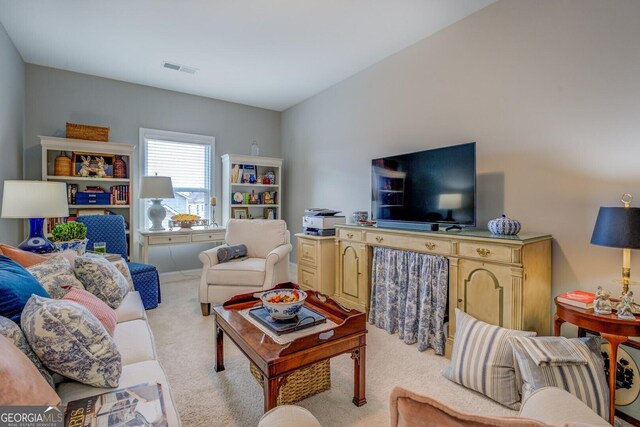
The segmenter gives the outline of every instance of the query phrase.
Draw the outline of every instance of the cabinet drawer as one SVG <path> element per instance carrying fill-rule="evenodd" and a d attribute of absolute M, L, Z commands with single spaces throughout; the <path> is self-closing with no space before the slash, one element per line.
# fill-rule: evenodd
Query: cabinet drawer
<path fill-rule="evenodd" d="M 299 267 L 299 285 L 304 289 L 308 289 L 317 290 L 317 274 L 315 269 L 303 267 Z"/>
<path fill-rule="evenodd" d="M 480 243 L 475 243 L 461 242 L 459 245 L 459 252 L 460 256 L 484 260 L 488 260 L 511 263 L 512 262 L 518 262 L 512 254 L 514 249 L 508 246 L 503 246 Z"/>
<path fill-rule="evenodd" d="M 189 243 L 190 241 L 190 235 L 175 235 L 173 236 L 153 236 L 149 237 L 149 245 L 164 245 L 168 244 Z"/>
<path fill-rule="evenodd" d="M 318 266 L 317 265 L 317 247 L 315 242 L 307 240 L 301 239 L 300 238 L 298 247 L 299 251 L 299 261 L 314 267 Z"/>
<path fill-rule="evenodd" d="M 382 246 L 388 246 L 404 250 L 431 253 L 441 255 L 447 255 L 451 254 L 451 241 L 428 237 L 399 236 L 382 233 L 368 232 L 366 236 L 366 242 L 373 245 Z"/>
<path fill-rule="evenodd" d="M 338 238 L 343 239 L 361 241 L 363 237 L 362 235 L 362 231 L 358 230 L 344 229 L 339 229 L 338 232 Z"/>
<path fill-rule="evenodd" d="M 191 241 L 194 242 L 213 242 L 220 241 L 224 240 L 224 236 L 218 235 L 214 233 L 204 233 L 202 234 L 193 234 L 191 237 Z"/>

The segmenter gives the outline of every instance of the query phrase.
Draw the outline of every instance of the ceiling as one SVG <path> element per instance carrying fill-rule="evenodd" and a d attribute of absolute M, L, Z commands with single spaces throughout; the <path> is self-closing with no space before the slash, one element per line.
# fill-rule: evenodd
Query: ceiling
<path fill-rule="evenodd" d="M 490 4 L 496 0 L 182 0 L 46 0 L 0 0 L 0 19 L 25 62 L 45 66 L 282 111 Z M 194 75 L 162 68 L 163 60 L 198 69 Z"/>

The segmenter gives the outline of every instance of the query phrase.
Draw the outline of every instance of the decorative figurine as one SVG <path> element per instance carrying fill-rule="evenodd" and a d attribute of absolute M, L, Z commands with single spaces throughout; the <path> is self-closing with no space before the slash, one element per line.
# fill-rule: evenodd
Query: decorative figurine
<path fill-rule="evenodd" d="M 610 293 L 603 290 L 602 286 L 598 286 L 595 294 L 594 305 L 594 312 L 598 314 L 611 314 L 612 310 L 610 298 Z"/>
<path fill-rule="evenodd" d="M 633 302 L 633 293 L 630 289 L 622 298 L 617 308 L 617 317 L 621 319 L 631 320 L 635 320 L 635 316 L 633 314 L 633 308 L 632 310 Z"/>
<path fill-rule="evenodd" d="M 237 164 L 233 166 L 232 171 L 232 177 L 231 179 L 232 183 L 237 183 L 241 182 L 238 180 L 240 173 L 240 169 L 239 171 L 240 166 Z"/>

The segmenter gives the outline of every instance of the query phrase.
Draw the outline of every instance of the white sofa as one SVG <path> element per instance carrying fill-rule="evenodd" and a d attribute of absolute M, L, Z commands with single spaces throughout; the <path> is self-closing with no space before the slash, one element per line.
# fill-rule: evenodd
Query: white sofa
<path fill-rule="evenodd" d="M 518 417 L 493 417 L 461 413 L 432 398 L 422 396 L 404 389 L 397 387 L 390 394 L 390 427 L 426 426 L 435 425 L 441 427 L 482 426 L 505 427 L 509 426 L 536 427 L 556 426 L 567 427 L 602 427 L 610 425 L 576 397 L 559 388 L 547 387 L 537 390 L 523 403 Z M 277 407 L 265 413 L 257 427 L 320 427 L 318 420 L 307 410 L 301 407 L 285 405 Z"/>
<path fill-rule="evenodd" d="M 200 286 L 200 300 L 203 317 L 209 315 L 211 303 L 220 304 L 238 294 L 260 291 L 271 288 L 277 284 L 288 281 L 289 255 L 292 249 L 290 242 L 290 233 L 286 227 L 286 222 L 282 220 L 238 220 L 230 219 L 226 225 L 225 244 L 199 253 L 199 258 L 203 264 L 203 268 Z M 247 257 L 241 260 L 234 260 L 222 263 L 218 262 L 218 251 L 224 247 L 243 244 L 247 247 Z"/>
<path fill-rule="evenodd" d="M 111 390 L 147 383 L 152 384 L 158 383 L 162 385 L 163 397 L 169 427 L 179 427 L 181 423 L 173 399 L 170 387 L 165 374 L 158 360 L 153 335 L 149 327 L 142 301 L 138 292 L 131 291 L 126 296 L 120 306 L 116 309 L 117 323 L 114 335 L 114 339 L 121 354 L 123 368 L 118 387 Z M 70 401 L 99 394 L 109 389 L 102 389 L 72 381 L 67 380 L 57 384 L 56 390 L 64 406 Z"/>

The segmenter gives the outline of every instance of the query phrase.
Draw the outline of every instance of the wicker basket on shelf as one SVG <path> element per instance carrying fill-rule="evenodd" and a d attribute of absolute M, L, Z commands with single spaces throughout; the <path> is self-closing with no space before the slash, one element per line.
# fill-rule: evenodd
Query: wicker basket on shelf
<path fill-rule="evenodd" d="M 277 405 L 290 405 L 331 388 L 330 360 L 328 359 L 296 371 L 286 377 L 284 384 L 280 387 L 277 399 Z M 250 369 L 251 373 L 261 387 L 262 385 L 262 375 L 256 366 L 250 362 Z"/>
<path fill-rule="evenodd" d="M 110 128 L 104 127 L 86 125 L 67 122 L 66 125 L 66 138 L 87 140 L 105 142 L 109 142 L 109 134 Z"/>

